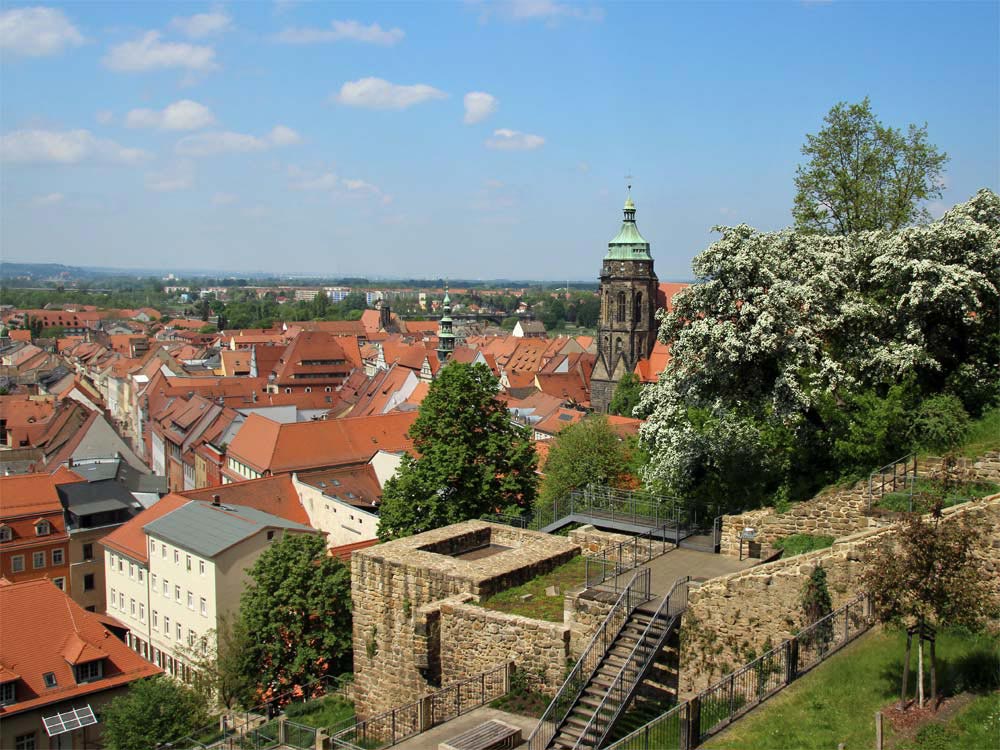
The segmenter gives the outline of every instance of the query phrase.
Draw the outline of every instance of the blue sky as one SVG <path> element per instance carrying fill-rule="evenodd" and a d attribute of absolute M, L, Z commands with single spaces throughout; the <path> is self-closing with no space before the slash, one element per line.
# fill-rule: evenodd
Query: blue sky
<path fill-rule="evenodd" d="M 769 230 L 790 224 L 794 174 L 805 134 L 817 131 L 832 104 L 869 97 L 882 122 L 898 126 L 927 122 L 931 141 L 951 155 L 943 201 L 930 207 L 935 215 L 983 187 L 999 189 L 1000 19 L 997 3 L 822 2 L 572 3 L 549 0 L 484 3 L 262 2 L 232 3 L 75 3 L 0 6 L 0 250 L 4 259 L 145 268 L 203 268 L 345 275 L 595 280 L 608 239 L 618 231 L 627 174 L 632 174 L 639 227 L 651 244 L 661 279 L 688 279 L 691 258 L 713 240 L 712 225 L 744 222 Z"/>

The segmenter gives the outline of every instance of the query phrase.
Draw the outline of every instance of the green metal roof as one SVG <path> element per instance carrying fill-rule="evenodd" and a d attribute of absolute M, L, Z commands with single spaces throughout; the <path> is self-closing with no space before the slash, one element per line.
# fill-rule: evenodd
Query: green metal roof
<path fill-rule="evenodd" d="M 624 206 L 625 218 L 618 234 L 609 243 L 608 252 L 604 259 L 619 260 L 652 260 L 649 250 L 649 243 L 640 234 L 634 219 L 635 206 L 629 196 Z"/>

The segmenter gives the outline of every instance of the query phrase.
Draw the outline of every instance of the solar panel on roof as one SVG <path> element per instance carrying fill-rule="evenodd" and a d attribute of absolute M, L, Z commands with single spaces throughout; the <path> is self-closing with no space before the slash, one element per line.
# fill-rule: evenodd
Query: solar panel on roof
<path fill-rule="evenodd" d="M 43 721 L 47 734 L 51 737 L 72 731 L 76 729 L 96 724 L 97 720 L 90 705 L 48 717 L 43 717 Z"/>

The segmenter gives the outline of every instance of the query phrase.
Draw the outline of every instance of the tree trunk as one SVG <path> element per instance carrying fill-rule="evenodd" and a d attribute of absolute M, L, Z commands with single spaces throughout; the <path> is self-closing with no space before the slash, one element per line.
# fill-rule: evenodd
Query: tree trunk
<path fill-rule="evenodd" d="M 923 647 L 924 639 L 922 629 L 918 637 L 918 684 L 917 688 L 918 702 L 918 708 L 924 708 L 924 675 L 923 652 Z"/>
<path fill-rule="evenodd" d="M 908 631 L 903 669 L 900 708 L 901 710 L 905 709 L 906 704 L 908 684 L 910 661 L 912 637 L 912 633 Z"/>
<path fill-rule="evenodd" d="M 935 638 L 931 638 L 929 642 L 930 646 L 930 660 L 931 694 L 930 698 L 932 703 L 933 708 L 936 712 L 938 705 L 936 691 L 936 663 Z"/>

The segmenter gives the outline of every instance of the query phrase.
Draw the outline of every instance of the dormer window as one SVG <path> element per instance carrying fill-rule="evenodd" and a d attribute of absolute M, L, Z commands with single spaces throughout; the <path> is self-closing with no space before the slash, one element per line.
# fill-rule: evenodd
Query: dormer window
<path fill-rule="evenodd" d="M 36 536 L 48 536 L 51 532 L 51 525 L 47 520 L 42 520 L 37 522 L 35 526 L 36 530 Z"/>
<path fill-rule="evenodd" d="M 57 680 L 55 674 L 52 672 L 48 672 L 43 674 L 43 683 L 46 688 L 53 688 L 57 686 Z"/>
<path fill-rule="evenodd" d="M 4 542 L 11 541 L 13 537 L 12 531 L 10 527 L 5 525 L 0 525 L 0 542 Z"/>
<path fill-rule="evenodd" d="M 10 705 L 16 702 L 16 681 L 11 681 L 0 684 L 0 706 L 5 706 Z"/>
<path fill-rule="evenodd" d="M 99 659 L 94 661 L 79 664 L 74 667 L 75 675 L 77 683 L 81 684 L 95 681 L 103 678 L 103 659 Z"/>

